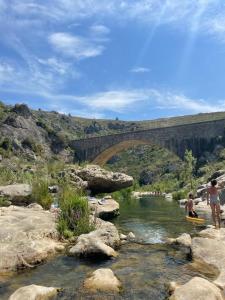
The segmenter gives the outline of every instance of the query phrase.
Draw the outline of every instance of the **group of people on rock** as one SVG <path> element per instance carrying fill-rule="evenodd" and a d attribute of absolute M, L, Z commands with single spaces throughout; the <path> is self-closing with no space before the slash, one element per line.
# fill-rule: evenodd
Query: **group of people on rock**
<path fill-rule="evenodd" d="M 213 179 L 211 182 L 211 185 L 207 189 L 206 195 L 207 205 L 210 205 L 212 213 L 212 215 L 213 223 L 216 228 L 220 228 L 221 226 L 221 219 L 220 215 L 221 211 L 220 206 L 220 190 L 224 188 L 223 184 L 218 185 L 217 180 Z M 189 193 L 188 198 L 188 200 L 185 206 L 186 213 L 187 211 L 190 218 L 198 218 L 198 215 L 194 209 L 194 197 L 193 193 Z"/>

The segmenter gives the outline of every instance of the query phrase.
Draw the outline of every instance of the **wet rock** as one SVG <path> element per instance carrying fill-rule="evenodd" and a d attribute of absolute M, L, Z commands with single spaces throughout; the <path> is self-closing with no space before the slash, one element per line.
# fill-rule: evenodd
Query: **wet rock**
<path fill-rule="evenodd" d="M 49 300 L 54 298 L 57 294 L 57 289 L 52 287 L 47 287 L 35 285 L 31 285 L 23 287 L 22 287 L 17 290 L 10 296 L 9 300 Z"/>
<path fill-rule="evenodd" d="M 50 193 L 58 193 L 59 191 L 59 186 L 55 185 L 56 186 L 49 186 L 48 189 Z"/>
<path fill-rule="evenodd" d="M 120 239 L 122 240 L 126 240 L 127 238 L 127 236 L 123 234 L 120 234 Z"/>
<path fill-rule="evenodd" d="M 112 223 L 97 219 L 96 222 L 96 230 L 93 231 L 87 234 L 83 234 L 78 237 L 76 245 L 69 250 L 70 255 L 79 256 L 96 256 L 111 257 L 115 257 L 118 255 L 114 249 L 120 244 L 119 234 L 116 228 Z"/>
<path fill-rule="evenodd" d="M 56 253 L 56 248 L 62 244 L 58 242 L 58 233 L 56 229 L 55 215 L 41 209 L 11 206 L 6 208 L 0 208 L 0 239 L 1 243 L 0 252 L 0 274 L 4 274 L 10 272 L 14 272 L 22 268 L 31 268 L 35 265 L 45 260 L 50 256 Z"/>
<path fill-rule="evenodd" d="M 96 165 L 89 165 L 84 168 L 78 169 L 77 169 L 75 173 L 78 176 L 83 180 L 88 182 L 88 189 L 90 189 L 93 193 L 110 192 L 116 191 L 133 185 L 133 179 L 132 177 L 122 173 L 116 173 L 105 170 Z"/>
<path fill-rule="evenodd" d="M 219 288 L 217 287 L 212 283 L 205 279 L 199 277 L 195 277 L 190 280 L 190 281 L 183 285 L 176 287 L 174 292 L 172 296 L 168 299 L 173 300 L 195 300 L 199 299 L 210 300 L 222 300 L 224 299 L 221 292 Z"/>
<path fill-rule="evenodd" d="M 225 229 L 221 230 L 222 229 L 218 230 L 210 228 L 201 232 L 200 235 L 203 237 L 197 237 L 193 239 L 191 247 L 193 259 L 195 267 L 201 271 L 202 267 L 204 270 L 208 269 L 212 273 L 218 276 L 214 283 L 218 286 L 223 289 L 225 288 Z"/>
<path fill-rule="evenodd" d="M 84 281 L 84 288 L 90 290 L 94 292 L 96 291 L 111 292 L 119 292 L 121 287 L 121 283 L 120 282 L 114 274 L 112 270 L 111 269 L 101 268 L 103 269 L 99 269 L 92 273 L 90 277 Z"/>
<path fill-rule="evenodd" d="M 135 236 L 133 232 L 129 232 L 127 236 L 127 239 L 131 241 L 133 241 L 135 238 Z"/>

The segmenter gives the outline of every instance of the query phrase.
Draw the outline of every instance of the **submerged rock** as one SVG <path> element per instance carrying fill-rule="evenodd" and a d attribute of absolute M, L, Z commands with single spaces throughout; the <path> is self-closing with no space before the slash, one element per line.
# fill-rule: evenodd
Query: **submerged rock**
<path fill-rule="evenodd" d="M 96 230 L 93 231 L 87 234 L 83 234 L 78 237 L 76 245 L 70 249 L 69 254 L 77 256 L 96 256 L 94 255 L 109 257 L 116 257 L 118 253 L 114 250 L 120 243 L 119 233 L 116 228 L 113 224 L 109 222 L 101 221 L 97 220 L 96 225 Z"/>
<path fill-rule="evenodd" d="M 9 300 L 49 300 L 54 298 L 57 294 L 57 289 L 52 287 L 47 287 L 35 285 L 31 285 L 23 287 L 22 287 L 17 290 L 10 296 Z"/>
<path fill-rule="evenodd" d="M 116 191 L 124 188 L 132 186 L 133 182 L 133 178 L 132 177 L 122 173 L 120 173 L 108 171 L 96 165 L 89 165 L 84 168 L 77 169 L 74 173 L 78 176 L 83 180 L 88 182 L 88 187 L 93 193 L 110 192 Z"/>
<path fill-rule="evenodd" d="M 84 288 L 90 290 L 94 292 L 96 291 L 111 292 L 119 292 L 121 287 L 121 283 L 120 282 L 114 274 L 112 270 L 111 269 L 101 268 L 103 269 L 99 269 L 92 273 L 90 277 L 84 281 Z"/>
<path fill-rule="evenodd" d="M 205 279 L 199 277 L 195 277 L 190 280 L 190 281 L 183 285 L 176 287 L 175 286 L 175 290 L 173 294 L 169 299 L 172 300 L 198 300 L 202 299 L 207 300 L 222 300 L 224 299 L 221 292 L 219 288 L 212 283 Z"/>

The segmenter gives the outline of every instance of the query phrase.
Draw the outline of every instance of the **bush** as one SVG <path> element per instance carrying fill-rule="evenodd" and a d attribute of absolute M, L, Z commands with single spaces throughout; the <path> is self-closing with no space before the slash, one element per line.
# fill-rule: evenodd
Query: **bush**
<path fill-rule="evenodd" d="M 188 191 L 186 190 L 180 190 L 172 193 L 173 200 L 177 201 L 183 199 L 187 198 Z"/>
<path fill-rule="evenodd" d="M 47 180 L 43 179 L 36 179 L 33 181 L 32 188 L 32 193 L 31 197 L 32 201 L 33 201 L 39 204 L 45 209 L 50 209 L 51 205 L 53 201 L 52 196 L 49 192 L 48 189 L 49 184 Z"/>
<path fill-rule="evenodd" d="M 58 221 L 57 228 L 60 234 L 66 238 L 70 238 L 73 235 L 77 236 L 84 233 L 88 233 L 94 229 L 94 226 L 90 224 L 89 219 L 89 212 L 88 203 L 87 199 L 70 188 L 66 185 L 63 190 L 60 196 L 59 203 L 61 211 L 59 217 Z"/>

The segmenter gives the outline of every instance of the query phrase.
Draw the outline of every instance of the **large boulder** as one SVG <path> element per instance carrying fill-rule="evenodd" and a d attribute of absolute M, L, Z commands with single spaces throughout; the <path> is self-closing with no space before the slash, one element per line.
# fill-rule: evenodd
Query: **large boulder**
<path fill-rule="evenodd" d="M 218 286 L 223 289 L 225 288 L 225 230 L 218 230 L 210 228 L 200 233 L 201 237 L 197 237 L 192 239 L 192 243 L 191 247 L 193 259 L 195 267 L 201 271 L 203 268 L 204 272 L 206 270 L 218 276 L 214 282 Z"/>
<path fill-rule="evenodd" d="M 32 191 L 32 189 L 30 185 L 26 184 L 12 184 L 14 185 L 0 186 L 0 194 L 4 196 L 8 197 L 13 204 L 18 205 L 29 204 L 30 202 L 30 198 Z"/>
<path fill-rule="evenodd" d="M 218 170 L 213 173 L 208 179 L 208 181 L 210 181 L 214 179 L 216 179 L 221 176 L 224 175 L 225 175 L 225 170 L 221 169 L 222 170 Z"/>
<path fill-rule="evenodd" d="M 94 292 L 96 291 L 109 292 L 119 292 L 121 287 L 121 283 L 120 282 L 114 274 L 112 270 L 110 269 L 105 268 L 101 268 L 92 273 L 90 277 L 85 280 L 84 284 L 84 288 Z"/>
<path fill-rule="evenodd" d="M 78 237 L 76 245 L 71 248 L 69 252 L 71 256 L 101 256 L 110 258 L 111 257 L 116 257 L 117 255 L 116 251 L 113 249 L 117 248 L 120 243 L 120 239 L 119 234 L 116 228 L 112 223 L 101 220 L 101 222 L 97 217 L 95 224 L 97 229 L 87 234 L 83 234 Z"/>
<path fill-rule="evenodd" d="M 96 199 L 88 202 L 91 209 L 95 215 L 96 216 L 104 220 L 108 220 L 113 218 L 119 215 L 119 203 L 117 202 L 113 199 L 104 199 L 100 200 Z"/>
<path fill-rule="evenodd" d="M 17 290 L 10 296 L 9 300 L 49 300 L 54 298 L 57 294 L 57 289 L 52 287 L 48 287 L 40 286 L 32 284 L 32 285 L 22 287 Z"/>
<path fill-rule="evenodd" d="M 185 253 L 190 253 L 191 243 L 192 245 L 192 240 L 190 235 L 186 233 L 184 233 L 177 238 L 169 238 L 168 241 L 169 244 L 177 246 Z"/>
<path fill-rule="evenodd" d="M 6 207 L 0 209 L 0 239 L 1 243 L 0 250 L 0 274 L 5 274 L 10 272 L 14 272 L 22 268 L 31 268 L 35 265 L 45 260 L 50 256 L 56 253 L 61 248 L 62 244 L 58 242 L 58 233 L 56 229 L 55 214 L 45 211 L 39 206 L 35 205 L 35 207 L 28 208 L 12 206 L 5 208 Z"/>
<path fill-rule="evenodd" d="M 212 283 L 205 279 L 199 277 L 195 277 L 190 280 L 190 281 L 183 285 L 176 288 L 173 294 L 169 299 L 172 300 L 223 300 L 224 298 L 219 288 L 217 287 Z"/>
<path fill-rule="evenodd" d="M 102 168 L 96 165 L 89 165 L 85 167 L 77 169 L 76 171 L 76 175 L 80 177 L 83 180 L 88 182 L 88 188 L 93 192 L 91 193 L 111 192 L 115 191 L 132 186 L 133 182 L 133 178 L 132 177 L 122 173 L 116 173 L 102 169 Z"/>

